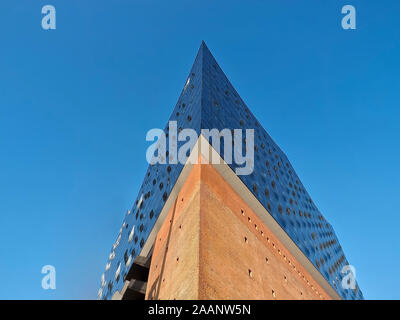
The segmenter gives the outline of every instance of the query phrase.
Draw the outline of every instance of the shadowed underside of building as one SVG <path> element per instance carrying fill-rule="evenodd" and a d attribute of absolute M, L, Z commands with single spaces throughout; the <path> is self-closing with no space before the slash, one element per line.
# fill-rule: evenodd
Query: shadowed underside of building
<path fill-rule="evenodd" d="M 203 42 L 182 92 L 169 120 L 176 121 L 179 132 L 186 128 L 194 129 L 198 135 L 196 146 L 207 146 L 192 150 L 191 158 L 199 159 L 198 164 L 150 164 L 133 208 L 127 212 L 116 241 L 112 247 L 99 292 L 99 298 L 106 299 L 363 299 L 362 293 L 358 286 L 354 289 L 344 289 L 341 284 L 343 277 L 340 271 L 348 263 L 332 227 L 325 219 L 314 204 L 286 156 L 262 127 L 237 93 Z M 224 163 L 224 146 L 217 152 L 212 146 L 211 140 L 201 135 L 201 129 L 254 129 L 254 172 L 249 175 L 236 175 L 237 164 Z M 221 164 L 208 164 L 209 153 L 217 154 Z M 186 142 L 178 142 L 178 149 Z"/>

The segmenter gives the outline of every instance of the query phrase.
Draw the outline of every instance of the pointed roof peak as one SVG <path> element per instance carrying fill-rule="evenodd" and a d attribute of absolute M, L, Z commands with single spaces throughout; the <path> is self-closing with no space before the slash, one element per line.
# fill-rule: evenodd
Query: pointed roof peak
<path fill-rule="evenodd" d="M 203 51 L 205 50 L 209 52 L 210 52 L 209 49 L 206 44 L 204 40 L 202 40 L 199 50 L 199 51 Z"/>

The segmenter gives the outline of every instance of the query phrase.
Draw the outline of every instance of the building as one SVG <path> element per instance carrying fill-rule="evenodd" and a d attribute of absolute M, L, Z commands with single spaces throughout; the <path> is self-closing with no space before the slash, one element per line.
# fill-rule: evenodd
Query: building
<path fill-rule="evenodd" d="M 199 137 L 197 143 L 214 152 L 211 141 L 200 134 L 202 129 L 254 129 L 254 171 L 247 175 L 237 175 L 235 170 L 241 166 L 234 163 L 211 164 L 206 162 L 207 156 L 202 150 L 190 155 L 200 160 L 201 164 L 150 164 L 133 207 L 127 213 L 116 241 L 113 246 L 103 275 L 99 292 L 99 299 L 354 299 L 364 299 L 358 285 L 352 289 L 343 289 L 341 269 L 348 263 L 333 229 L 316 207 L 287 158 L 253 115 L 233 87 L 203 41 L 181 94 L 169 120 L 176 121 L 178 132 L 186 128 L 194 129 Z M 224 141 L 221 141 L 221 151 L 216 154 L 225 160 Z M 185 142 L 178 141 L 178 149 Z M 170 129 L 167 124 L 165 131 L 166 135 Z"/>

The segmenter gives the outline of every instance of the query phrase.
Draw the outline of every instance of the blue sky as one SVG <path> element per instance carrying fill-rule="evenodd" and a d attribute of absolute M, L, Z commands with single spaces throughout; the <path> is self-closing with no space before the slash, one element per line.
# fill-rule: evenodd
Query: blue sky
<path fill-rule="evenodd" d="M 0 299 L 95 299 L 111 246 L 116 237 L 126 211 L 133 203 L 147 168 L 145 134 L 151 128 L 164 127 L 183 87 L 201 40 L 205 42 L 241 96 L 261 123 L 287 155 L 319 209 L 333 226 L 349 261 L 355 266 L 359 285 L 367 299 L 399 299 L 400 242 L 398 238 L 400 162 L 399 138 L 400 102 L 400 1 L 308 0 L 298 1 L 161 1 L 3 0 L 0 4 L 0 242 Z M 55 5 L 57 12 L 57 30 L 45 31 L 41 28 L 41 7 L 46 4 Z M 357 11 L 357 30 L 342 30 L 341 25 L 341 6 L 353 4 Z M 55 265 L 57 273 L 57 290 L 41 289 L 41 267 L 48 264 Z"/>

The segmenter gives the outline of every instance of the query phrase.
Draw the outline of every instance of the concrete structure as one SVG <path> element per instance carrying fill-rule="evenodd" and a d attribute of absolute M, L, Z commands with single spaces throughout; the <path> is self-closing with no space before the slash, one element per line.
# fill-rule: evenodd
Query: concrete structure
<path fill-rule="evenodd" d="M 348 263 L 332 227 L 317 209 L 285 155 L 258 122 L 234 89 L 203 42 L 177 104 L 169 120 L 177 120 L 179 129 L 192 128 L 198 133 L 197 145 L 207 148 L 195 148 L 191 155 L 191 159 L 199 159 L 200 164 L 160 164 L 150 165 L 134 206 L 127 213 L 116 241 L 112 247 L 99 292 L 99 298 L 104 299 L 342 299 L 363 299 L 362 293 L 358 286 L 354 289 L 344 289 L 341 284 L 342 279 L 341 268 Z M 235 174 L 236 164 L 224 164 L 224 150 L 216 153 L 209 141 L 200 134 L 202 128 L 213 129 L 238 128 L 255 130 L 255 146 L 254 171 L 251 175 L 239 176 Z M 221 158 L 221 164 L 208 164 L 209 151 Z"/>

